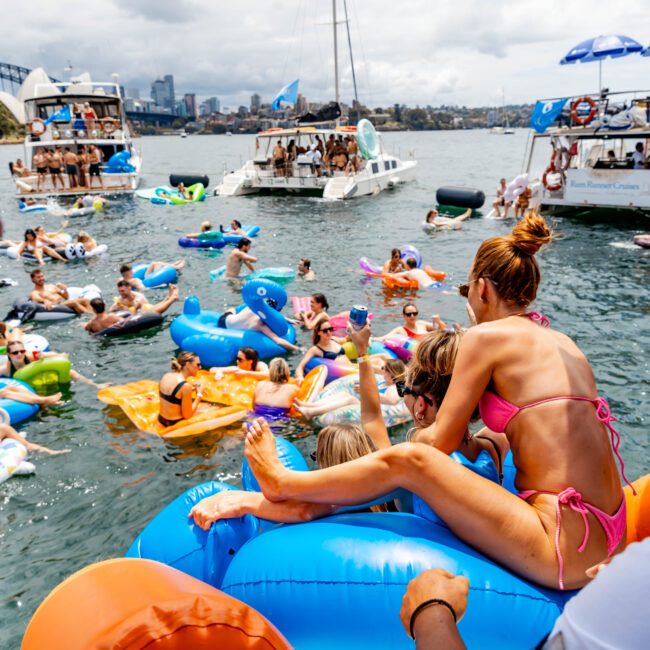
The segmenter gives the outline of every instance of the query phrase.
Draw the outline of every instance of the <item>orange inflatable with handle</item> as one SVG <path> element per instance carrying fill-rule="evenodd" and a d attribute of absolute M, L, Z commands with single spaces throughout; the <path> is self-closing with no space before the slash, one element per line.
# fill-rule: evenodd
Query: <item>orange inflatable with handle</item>
<path fill-rule="evenodd" d="M 21 650 L 90 650 L 116 648 L 123 650 L 213 650 L 217 648 L 232 650 L 289 650 L 291 646 L 278 630 L 256 610 L 207 584 L 168 566 L 151 560 L 131 558 L 120 558 L 93 564 L 76 573 L 57 586 L 42 602 L 29 623 L 21 645 Z"/>
<path fill-rule="evenodd" d="M 370 277 L 381 277 L 384 285 L 389 288 L 403 288 L 418 289 L 419 285 L 418 281 L 409 279 L 402 276 L 397 276 L 393 274 L 385 273 L 375 273 L 367 272 L 366 275 Z M 446 277 L 446 272 L 438 271 L 427 265 L 424 267 L 424 271 L 434 280 L 438 282 L 443 282 Z"/>
<path fill-rule="evenodd" d="M 626 501 L 627 513 L 627 543 L 638 542 L 650 536 L 650 474 L 647 474 L 632 483 L 637 493 L 636 497 L 629 486 L 624 486 L 624 493 Z"/>

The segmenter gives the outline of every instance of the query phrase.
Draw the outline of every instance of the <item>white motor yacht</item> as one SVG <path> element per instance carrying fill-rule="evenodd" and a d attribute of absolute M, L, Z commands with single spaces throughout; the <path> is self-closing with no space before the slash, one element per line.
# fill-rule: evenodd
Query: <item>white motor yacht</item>
<path fill-rule="evenodd" d="M 649 122 L 650 102 L 650 90 L 588 95 L 572 98 L 568 102 L 570 114 L 566 115 L 562 125 L 554 125 L 542 134 L 534 132 L 527 154 L 525 169 L 532 181 L 540 181 L 539 199 L 542 208 L 550 212 L 579 208 L 612 208 L 650 211 L 650 126 Z"/>
<path fill-rule="evenodd" d="M 14 176 L 17 197 L 44 197 L 48 196 L 105 193 L 132 193 L 137 189 L 140 178 L 141 156 L 133 147 L 118 83 L 79 82 L 38 84 L 34 88 L 32 95 L 24 100 L 25 117 L 27 132 L 24 144 L 24 165 L 32 172 L 27 175 Z M 86 182 L 71 186 L 66 169 L 66 164 L 61 160 L 61 173 L 57 183 L 53 181 L 51 170 L 38 175 L 34 158 L 37 154 L 58 151 L 63 157 L 67 149 L 76 154 L 80 153 L 83 147 L 87 155 L 92 144 L 99 156 L 97 175 L 90 168 L 85 170 L 84 178 L 79 179 Z"/>

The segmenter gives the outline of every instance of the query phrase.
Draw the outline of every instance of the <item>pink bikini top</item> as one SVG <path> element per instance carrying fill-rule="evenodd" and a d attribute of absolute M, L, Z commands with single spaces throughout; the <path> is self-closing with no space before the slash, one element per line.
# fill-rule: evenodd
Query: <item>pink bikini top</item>
<path fill-rule="evenodd" d="M 630 485 L 624 471 L 624 464 L 618 450 L 620 442 L 620 435 L 613 427 L 611 423 L 617 419 L 611 413 L 610 408 L 606 400 L 602 397 L 592 398 L 581 396 L 556 396 L 540 400 L 521 406 L 517 406 L 495 393 L 486 390 L 479 401 L 479 411 L 484 424 L 490 429 L 499 433 L 504 433 L 506 428 L 512 419 L 522 411 L 546 403 L 561 400 L 573 400 L 591 402 L 596 408 L 596 418 L 607 427 L 610 433 L 611 441 L 614 452 L 621 466 L 621 472 L 626 483 Z M 533 312 L 525 315 L 533 321 L 538 323 L 543 327 L 549 327 L 549 321 L 547 317 L 537 312 Z"/>

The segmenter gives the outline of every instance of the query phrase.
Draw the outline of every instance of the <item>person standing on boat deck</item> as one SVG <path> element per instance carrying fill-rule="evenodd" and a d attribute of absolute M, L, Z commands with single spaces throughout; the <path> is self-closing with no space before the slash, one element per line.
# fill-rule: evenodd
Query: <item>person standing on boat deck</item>
<path fill-rule="evenodd" d="M 322 159 L 325 153 L 325 148 L 323 143 L 318 134 L 316 135 L 315 136 L 315 141 L 316 147 L 319 151 Z"/>
<path fill-rule="evenodd" d="M 644 152 L 644 144 L 640 142 L 635 145 L 635 150 L 632 155 L 632 160 L 634 164 L 634 169 L 644 169 L 646 166 L 646 158 Z"/>
<path fill-rule="evenodd" d="M 48 169 L 47 168 L 47 157 L 45 151 L 41 149 L 36 151 L 33 158 L 33 162 L 37 176 L 37 191 L 40 191 L 45 180 Z"/>
<path fill-rule="evenodd" d="M 284 176 L 286 169 L 286 158 L 287 156 L 286 151 L 282 145 L 282 141 L 278 140 L 276 145 L 273 150 L 272 159 L 276 176 Z"/>
<path fill-rule="evenodd" d="M 79 187 L 79 179 L 78 156 L 67 146 L 63 155 L 63 160 L 65 164 L 65 168 L 68 178 L 69 188 L 72 189 Z"/>
<path fill-rule="evenodd" d="M 101 150 L 94 145 L 90 145 L 87 158 L 89 166 L 88 167 L 88 179 L 87 181 L 89 189 L 92 189 L 93 181 L 93 177 L 97 177 L 99 182 L 100 188 L 103 189 L 103 182 L 100 171 L 100 165 L 102 158 Z"/>
<path fill-rule="evenodd" d="M 251 240 L 243 236 L 237 245 L 237 248 L 232 251 L 229 256 L 226 263 L 226 269 L 225 278 L 235 278 L 239 277 L 242 264 L 245 264 L 251 271 L 255 271 L 254 263 L 257 262 L 257 258 L 248 254 L 251 246 Z"/>
<path fill-rule="evenodd" d="M 54 190 L 57 185 L 57 179 L 60 183 L 62 189 L 65 189 L 65 185 L 61 170 L 63 162 L 62 156 L 59 148 L 58 147 L 48 151 L 47 156 L 47 164 L 50 174 Z"/>
<path fill-rule="evenodd" d="M 325 144 L 325 152 L 323 156 L 323 161 L 328 171 L 331 171 L 330 164 L 331 166 L 332 153 L 334 149 L 336 142 L 334 134 L 330 134 L 329 138 Z"/>
<path fill-rule="evenodd" d="M 309 152 L 306 155 L 309 159 L 311 163 L 311 168 L 312 174 L 316 174 L 317 178 L 321 176 L 321 153 L 318 147 L 317 143 L 311 143 Z"/>
<path fill-rule="evenodd" d="M 87 181 L 89 169 L 88 154 L 85 146 L 80 146 L 78 155 L 79 175 L 79 185 L 83 188 L 87 187 L 88 181 Z"/>
<path fill-rule="evenodd" d="M 298 149 L 295 142 L 295 139 L 291 139 L 288 144 L 287 148 L 286 165 L 286 172 L 288 176 L 293 176 L 293 163 L 296 161 L 298 153 Z"/>
<path fill-rule="evenodd" d="M 508 212 L 513 202 L 506 201 L 505 196 L 504 197 L 507 187 L 507 183 L 505 178 L 501 178 L 496 193 L 496 198 L 492 205 L 498 218 L 508 218 Z M 501 213 L 500 207 L 504 207 L 504 211 L 503 216 Z"/>

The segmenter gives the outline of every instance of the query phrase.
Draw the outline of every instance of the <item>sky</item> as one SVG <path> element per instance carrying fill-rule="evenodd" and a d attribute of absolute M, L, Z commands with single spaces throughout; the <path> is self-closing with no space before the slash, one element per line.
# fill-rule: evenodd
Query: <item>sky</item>
<path fill-rule="evenodd" d="M 95 81 L 106 81 L 116 72 L 125 88 L 141 88 L 141 97 L 148 99 L 152 80 L 173 73 L 177 95 L 194 91 L 199 97 L 218 96 L 223 106 L 249 105 L 251 93 L 260 93 L 263 102 L 270 102 L 282 86 L 299 77 L 301 93 L 310 101 L 331 101 L 334 97 L 332 0 L 240 0 L 233 2 L 198 0 L 66 0 L 64 4 L 47 0 L 0 1 L 0 7 L 12 5 L 0 22 L 0 61 L 32 68 L 41 66 L 54 78 L 67 80 L 70 73 L 65 71 L 69 61 L 75 75 L 88 70 Z M 347 0 L 353 53 L 360 102 L 373 107 L 397 103 L 416 106 L 451 104 L 471 106 L 500 105 L 504 94 L 506 104 L 533 103 L 537 98 L 578 95 L 598 90 L 598 63 L 558 66 L 558 61 L 577 43 L 592 36 L 615 33 L 628 35 L 646 45 L 650 44 L 649 0 L 628 0 L 620 11 L 608 0 Z M 636 55 L 603 63 L 603 85 L 613 90 L 642 89 L 650 71 L 650 59 Z M 354 96 L 345 23 L 338 27 L 341 97 L 348 104 Z M 344 20 L 343 0 L 338 0 L 337 22 Z"/>

